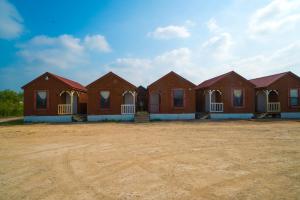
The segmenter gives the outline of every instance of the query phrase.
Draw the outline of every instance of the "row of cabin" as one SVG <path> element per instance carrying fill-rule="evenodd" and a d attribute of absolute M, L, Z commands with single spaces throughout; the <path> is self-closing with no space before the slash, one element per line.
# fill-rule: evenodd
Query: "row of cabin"
<path fill-rule="evenodd" d="M 22 87 L 24 90 L 24 120 L 27 122 L 69 122 L 79 115 L 86 115 L 88 121 L 104 121 L 108 120 L 121 121 L 129 121 L 134 120 L 137 111 L 143 111 L 149 113 L 150 120 L 183 120 L 199 118 L 224 119 L 248 119 L 252 118 L 257 114 L 263 117 L 270 114 L 279 116 L 283 118 L 300 118 L 300 78 L 291 72 L 287 72 L 259 78 L 248 80 L 233 71 L 213 78 L 201 83 L 197 86 L 174 72 L 170 72 L 148 86 L 147 89 L 142 87 L 137 87 L 114 73 L 110 72 L 86 86 L 84 86 L 74 81 L 47 72 Z"/>

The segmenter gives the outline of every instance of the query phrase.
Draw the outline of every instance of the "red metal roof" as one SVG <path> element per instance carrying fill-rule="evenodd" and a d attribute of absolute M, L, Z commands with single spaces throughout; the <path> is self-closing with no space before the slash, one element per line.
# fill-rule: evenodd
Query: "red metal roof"
<path fill-rule="evenodd" d="M 62 82 L 68 86 L 72 89 L 84 92 L 88 91 L 87 90 L 84 86 L 79 83 L 63 77 L 47 72 L 43 74 L 37 78 L 31 81 L 22 87 L 22 89 L 23 89 L 41 77 L 43 77 L 45 75 L 49 75 L 53 77 Z"/>
<path fill-rule="evenodd" d="M 196 89 L 205 88 L 212 86 L 212 85 L 228 75 L 232 73 L 236 73 L 234 71 L 230 71 L 230 72 L 220 75 L 210 79 L 204 81 L 197 86 Z"/>
<path fill-rule="evenodd" d="M 237 73 L 234 71 L 230 71 L 230 72 L 223 74 L 213 78 L 209 79 L 205 81 L 204 81 L 198 85 L 195 89 L 197 89 L 206 88 L 211 86 L 219 81 L 225 77 L 231 74 L 234 74 L 240 77 L 251 84 L 252 85 L 254 86 L 254 84 L 250 82 L 242 76 Z"/>
<path fill-rule="evenodd" d="M 258 88 L 267 87 L 269 86 L 276 81 L 287 74 L 292 73 L 290 72 L 283 72 L 285 73 L 273 74 L 275 75 L 266 76 L 262 77 L 249 80 L 251 82 Z"/>
<path fill-rule="evenodd" d="M 79 83 L 63 77 L 53 74 L 48 72 L 48 74 L 49 74 L 53 76 L 66 84 L 72 88 L 76 90 L 85 91 L 86 93 L 87 89 L 84 86 Z"/>

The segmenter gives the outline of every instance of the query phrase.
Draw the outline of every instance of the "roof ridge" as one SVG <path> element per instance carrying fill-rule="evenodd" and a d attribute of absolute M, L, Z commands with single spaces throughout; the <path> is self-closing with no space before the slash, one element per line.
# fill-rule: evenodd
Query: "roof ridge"
<path fill-rule="evenodd" d="M 292 72 L 288 71 L 286 72 L 285 72 L 269 75 L 256 78 L 248 80 L 251 82 L 254 84 L 255 84 L 255 86 L 259 88 L 263 87 L 267 87 L 269 86 L 284 76 L 288 74 L 293 74 Z"/>
<path fill-rule="evenodd" d="M 194 83 L 188 80 L 180 75 L 173 71 L 171 71 L 169 72 L 156 80 L 157 81 L 152 82 L 151 84 L 147 86 L 147 88 L 153 85 L 167 76 L 171 74 L 173 74 L 178 77 L 178 78 L 183 79 L 183 80 L 188 82 L 194 86 L 196 86 Z"/>
<path fill-rule="evenodd" d="M 77 89 L 81 90 L 86 91 L 86 89 L 83 85 L 78 82 L 72 80 L 61 76 L 59 75 L 54 74 L 49 72 L 45 72 L 55 77 L 66 84 L 75 89 Z"/>
<path fill-rule="evenodd" d="M 136 86 L 120 76 L 115 73 L 111 71 L 110 71 L 105 74 L 99 77 L 99 78 L 87 85 L 85 86 L 88 87 L 98 81 L 109 75 L 113 75 L 125 82 L 127 83 L 135 88 L 137 88 Z"/>
<path fill-rule="evenodd" d="M 259 79 L 266 78 L 274 76 L 278 76 L 283 75 L 290 73 L 290 71 L 285 71 L 287 72 L 276 73 L 278 74 L 273 74 L 265 76 L 257 77 L 258 78 L 249 79 L 250 81 L 253 80 Z"/>
<path fill-rule="evenodd" d="M 42 74 L 29 82 L 20 88 L 22 88 L 23 89 L 38 79 L 44 76 L 45 75 L 49 75 L 62 82 L 72 88 L 75 89 L 82 91 L 86 91 L 86 89 L 83 85 L 78 82 L 74 81 L 70 79 L 68 79 L 64 77 L 57 75 L 53 73 L 47 72 L 46 72 Z"/>
<path fill-rule="evenodd" d="M 234 71 L 231 71 L 227 72 L 223 74 L 219 75 L 209 79 L 205 80 L 199 84 L 196 88 L 197 89 L 205 87 L 208 87 L 220 80 L 225 77 L 225 76 L 230 74 L 233 73 L 238 74 Z M 204 83 L 209 83 L 207 84 Z"/>

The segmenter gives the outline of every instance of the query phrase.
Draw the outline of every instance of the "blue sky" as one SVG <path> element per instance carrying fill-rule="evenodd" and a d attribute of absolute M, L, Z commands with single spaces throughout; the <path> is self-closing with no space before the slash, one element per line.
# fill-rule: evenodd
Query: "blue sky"
<path fill-rule="evenodd" d="M 192 0 L 188 1 L 176 0 L 154 0 L 150 1 L 128 0 L 113 0 L 65 1 L 45 0 L 41 1 L 33 0 L 20 1 L 14 0 L 0 0 L 0 89 L 9 89 L 20 90 L 20 87 L 37 76 L 47 71 L 87 84 L 109 71 L 113 71 L 127 79 L 134 84 L 146 86 L 171 70 L 175 71 L 197 84 L 204 80 L 228 71 L 234 70 L 247 78 L 251 78 L 286 71 L 292 71 L 300 76 L 300 0 L 255 0 L 251 1 L 241 0 L 208 1 Z"/>

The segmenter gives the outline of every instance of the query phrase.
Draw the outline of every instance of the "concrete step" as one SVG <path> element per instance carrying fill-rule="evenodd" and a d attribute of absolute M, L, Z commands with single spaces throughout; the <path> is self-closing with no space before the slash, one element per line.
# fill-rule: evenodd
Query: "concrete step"
<path fill-rule="evenodd" d="M 200 120 L 209 119 L 209 113 L 196 113 L 196 119 L 202 119 Z"/>
<path fill-rule="evenodd" d="M 263 113 L 256 115 L 257 120 L 258 119 L 262 119 L 267 118 L 268 114 L 269 113 Z"/>
<path fill-rule="evenodd" d="M 138 123 L 144 123 L 149 122 L 149 113 L 145 112 L 140 112 L 142 113 L 137 112 L 139 113 L 136 113 L 134 121 Z"/>
<path fill-rule="evenodd" d="M 73 115 L 72 117 L 72 121 L 75 122 L 83 122 L 87 121 L 87 115 Z"/>
<path fill-rule="evenodd" d="M 203 115 L 202 117 L 199 118 L 203 120 L 205 119 L 209 119 L 209 114 L 205 114 L 207 115 Z"/>
<path fill-rule="evenodd" d="M 281 114 L 279 113 L 258 113 L 260 114 L 256 114 L 255 117 L 255 118 L 260 119 L 266 119 L 277 118 L 281 118 Z"/>

